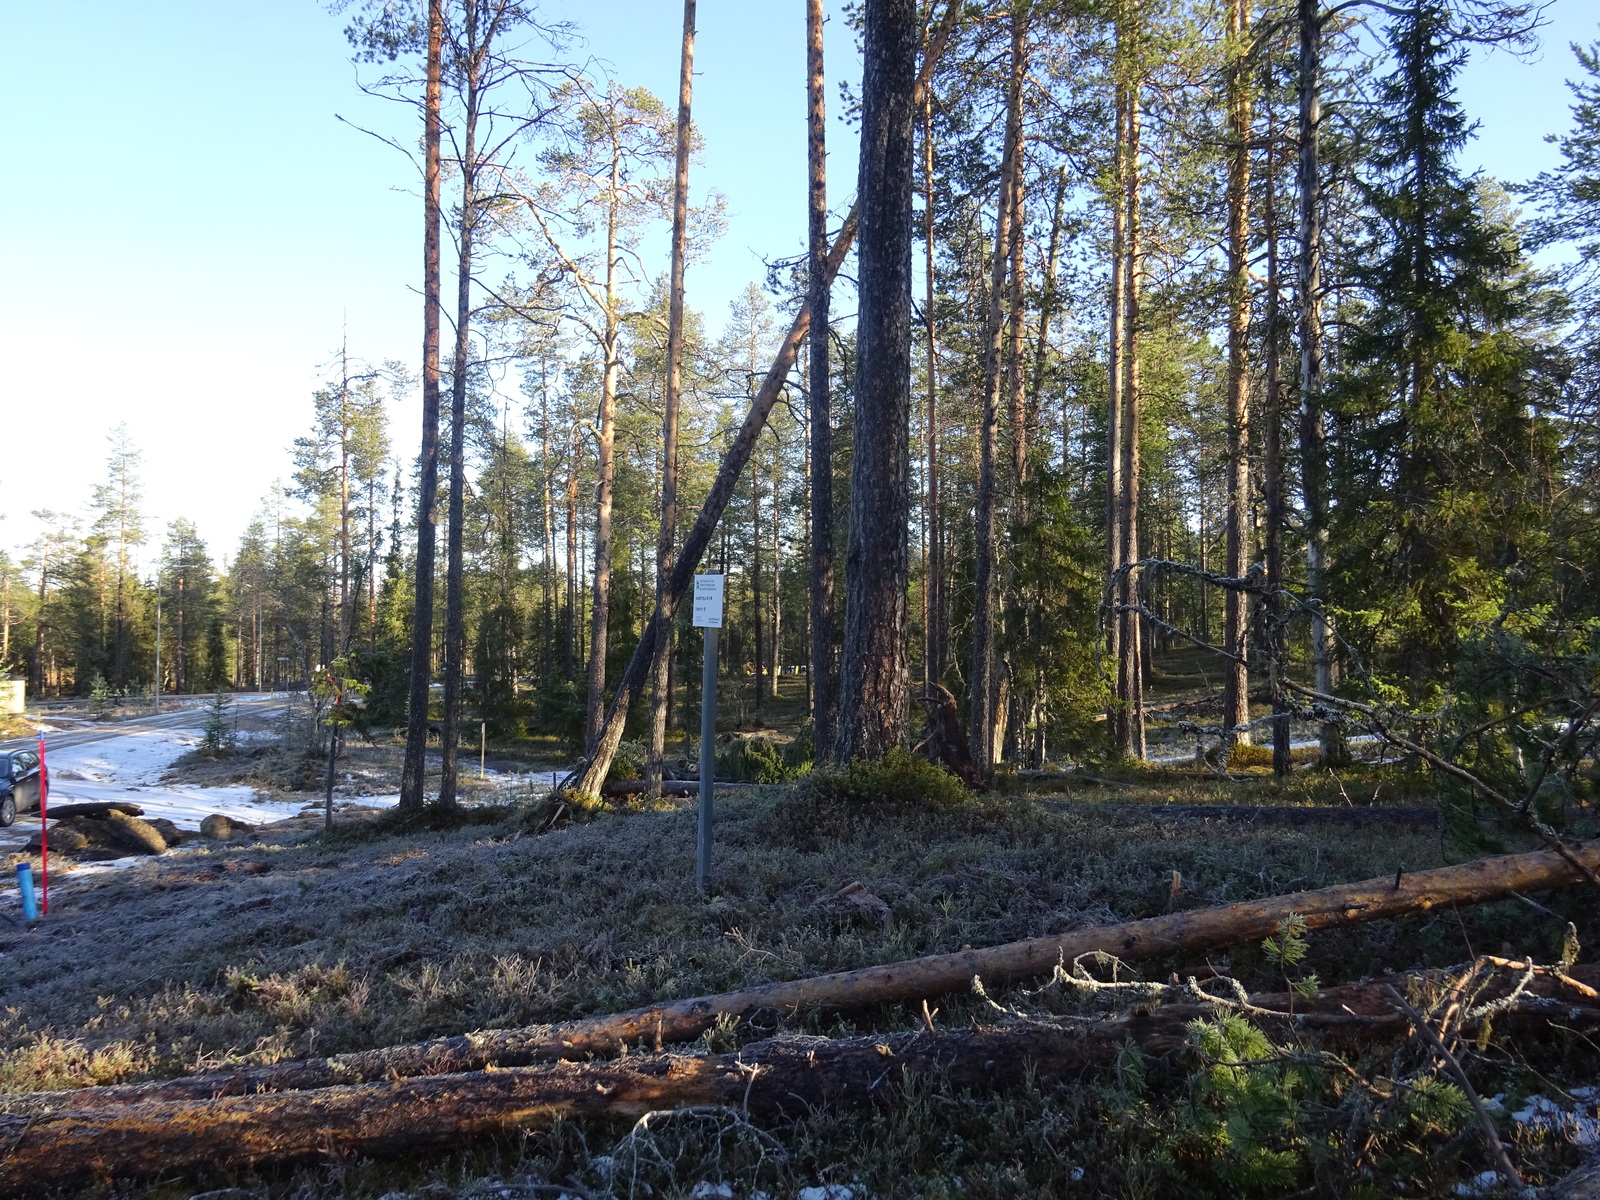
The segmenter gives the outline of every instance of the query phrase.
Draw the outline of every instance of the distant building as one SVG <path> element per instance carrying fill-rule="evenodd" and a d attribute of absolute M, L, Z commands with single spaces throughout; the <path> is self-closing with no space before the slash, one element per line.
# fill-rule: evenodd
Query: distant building
<path fill-rule="evenodd" d="M 20 678 L 0 679 L 0 715 L 19 715 L 25 713 L 25 681 Z"/>

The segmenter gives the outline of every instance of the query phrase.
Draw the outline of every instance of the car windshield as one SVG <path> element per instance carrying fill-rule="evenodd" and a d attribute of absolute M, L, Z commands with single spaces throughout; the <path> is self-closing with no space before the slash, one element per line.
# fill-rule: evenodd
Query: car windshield
<path fill-rule="evenodd" d="M 11 774 L 13 778 L 20 778 L 34 770 L 37 764 L 37 757 L 34 753 L 25 751 L 11 753 Z"/>

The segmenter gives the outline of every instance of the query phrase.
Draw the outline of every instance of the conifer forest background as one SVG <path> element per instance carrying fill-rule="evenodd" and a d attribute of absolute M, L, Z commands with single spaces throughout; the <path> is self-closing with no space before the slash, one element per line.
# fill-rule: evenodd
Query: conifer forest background
<path fill-rule="evenodd" d="M 1450 714 L 1459 730 L 1590 698 L 1600 627 L 1597 412 L 1600 373 L 1600 42 L 1547 56 L 1569 76 L 1574 126 L 1559 139 L 1560 166 L 1528 180 L 1468 174 L 1459 163 L 1474 126 L 1456 91 L 1469 52 L 1529 53 L 1539 42 L 1539 10 L 1499 0 L 1320 5 L 1316 0 L 1019 0 L 1011 6 L 936 0 L 914 14 L 916 81 L 874 108 L 873 70 L 911 61 L 852 14 L 830 37 L 865 38 L 866 82 L 828 74 L 814 10 L 810 254 L 771 263 L 724 315 L 695 309 L 694 267 L 724 227 L 716 196 L 688 201 L 697 145 L 688 75 L 677 103 L 606 75 L 525 0 L 348 5 L 348 35 L 362 87 L 415 109 L 423 253 L 424 351 L 420 364 L 371 362 L 332 329 L 325 383 L 309 398 L 283 476 L 235 546 L 206 545 L 187 518 L 154 529 L 141 508 L 141 447 L 112 429 L 102 477 L 81 513 L 40 512 L 41 535 L 0 554 L 0 662 L 39 696 L 140 696 L 162 692 L 301 688 L 336 665 L 364 686 L 370 727 L 432 721 L 559 740 L 575 756 L 609 758 L 620 735 L 661 746 L 697 724 L 701 639 L 672 595 L 672 570 L 726 573 L 725 700 L 748 726 L 781 704 L 803 703 L 817 760 L 913 741 L 933 685 L 948 687 L 978 770 L 1150 755 L 1148 680 L 1182 649 L 1221 698 L 1202 735 L 1237 745 L 1314 737 L 1325 761 L 1345 755 L 1352 713 Z M 863 164 L 822 157 L 824 111 L 838 104 L 865 122 Z M 392 406 L 420 388 L 427 430 L 397 427 Z M 867 178 L 877 152 L 912 169 Z M 909 225 L 910 263 L 895 259 L 895 224 Z"/>

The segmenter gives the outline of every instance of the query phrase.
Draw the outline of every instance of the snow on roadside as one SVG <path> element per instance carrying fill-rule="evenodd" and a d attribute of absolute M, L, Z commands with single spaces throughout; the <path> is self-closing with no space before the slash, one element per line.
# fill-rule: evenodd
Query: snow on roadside
<path fill-rule="evenodd" d="M 294 817 L 307 808 L 320 805 L 320 795 L 285 801 L 266 799 L 247 786 L 202 787 L 161 782 L 161 777 L 175 760 L 202 740 L 198 731 L 171 729 L 134 732 L 100 741 L 56 749 L 46 748 L 50 775 L 49 804 L 120 801 L 138 804 L 146 816 L 167 818 L 182 829 L 198 829 L 202 820 L 213 812 L 254 825 Z M 505 773 L 490 770 L 484 781 L 507 797 L 548 792 L 566 775 L 566 770 Z M 397 805 L 399 794 L 350 795 L 351 777 L 345 776 L 334 801 L 378 808 Z M 262 731 L 240 735 L 242 741 L 275 736 Z M 476 778 L 475 767 L 463 770 L 464 781 Z"/>
<path fill-rule="evenodd" d="M 147 817 L 164 817 L 183 829 L 198 829 L 203 818 L 214 813 L 254 824 L 294 817 L 304 806 L 301 801 L 274 801 L 259 797 L 254 789 L 245 786 L 201 787 L 160 783 L 160 777 L 178 757 L 200 742 L 200 734 L 186 730 L 163 730 L 136 733 L 57 750 L 46 749 L 50 778 L 49 804 L 119 801 L 139 804 Z"/>

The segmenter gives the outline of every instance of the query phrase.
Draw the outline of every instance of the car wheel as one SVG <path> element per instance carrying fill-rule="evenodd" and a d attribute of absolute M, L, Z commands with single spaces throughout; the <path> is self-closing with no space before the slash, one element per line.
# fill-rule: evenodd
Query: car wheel
<path fill-rule="evenodd" d="M 11 794 L 0 798 L 0 827 L 9 827 L 14 823 L 17 813 L 15 801 Z"/>

